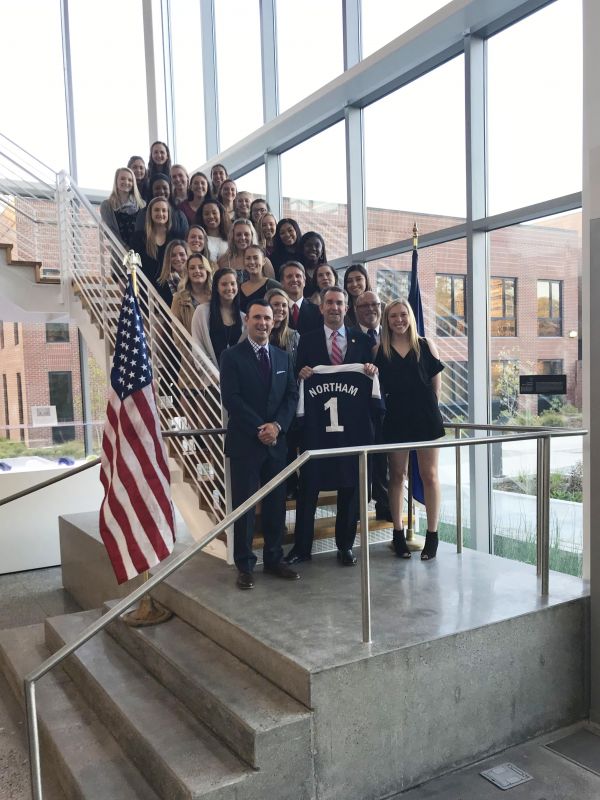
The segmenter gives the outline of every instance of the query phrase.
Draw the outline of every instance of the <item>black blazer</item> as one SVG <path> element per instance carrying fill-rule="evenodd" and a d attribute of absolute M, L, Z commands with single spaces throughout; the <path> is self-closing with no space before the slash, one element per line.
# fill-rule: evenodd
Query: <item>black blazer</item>
<path fill-rule="evenodd" d="M 296 369 L 297 373 L 305 366 L 312 367 L 331 364 L 326 342 L 324 324 L 320 328 L 305 334 L 300 337 L 296 362 Z M 343 363 L 373 363 L 373 350 L 370 338 L 359 329 L 346 328 L 347 348 Z"/>
<path fill-rule="evenodd" d="M 254 457 L 266 449 L 269 455 L 284 459 L 287 449 L 285 435 L 295 415 L 299 396 L 290 356 L 284 350 L 268 345 L 271 365 L 271 376 L 270 385 L 266 384 L 259 371 L 258 360 L 249 341 L 245 340 L 222 353 L 220 364 L 221 400 L 229 415 L 225 443 L 225 454 L 231 457 Z M 257 427 L 268 422 L 277 422 L 282 428 L 275 447 L 267 447 L 260 442 L 257 435 Z"/>
<path fill-rule="evenodd" d="M 304 298 L 300 307 L 297 327 L 294 326 L 292 318 L 291 309 L 294 301 L 290 299 L 290 304 L 289 327 L 297 329 L 301 336 L 308 332 L 315 330 L 323 326 L 323 318 L 319 307 L 311 302 Z"/>

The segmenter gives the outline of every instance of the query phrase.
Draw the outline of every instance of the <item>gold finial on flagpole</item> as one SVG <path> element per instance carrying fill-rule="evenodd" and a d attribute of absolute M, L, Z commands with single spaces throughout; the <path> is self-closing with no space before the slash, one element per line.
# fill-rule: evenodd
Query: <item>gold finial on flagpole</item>
<path fill-rule="evenodd" d="M 413 249 L 417 249 L 418 247 L 418 227 L 416 222 L 414 222 L 413 227 Z"/>
<path fill-rule="evenodd" d="M 141 259 L 138 253 L 133 250 L 129 250 L 124 258 L 123 264 L 127 273 L 131 275 L 133 290 L 135 296 L 138 297 L 137 276 L 137 269 L 141 267 Z"/>

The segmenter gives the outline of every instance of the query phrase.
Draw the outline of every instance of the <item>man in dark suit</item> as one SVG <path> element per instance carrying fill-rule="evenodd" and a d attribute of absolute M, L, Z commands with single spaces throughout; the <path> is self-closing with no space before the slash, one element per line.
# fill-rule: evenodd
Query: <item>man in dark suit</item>
<path fill-rule="evenodd" d="M 300 339 L 297 356 L 297 370 L 300 379 L 308 379 L 312 374 L 312 368 L 319 365 L 359 363 L 364 364 L 366 374 L 373 375 L 377 371 L 373 364 L 373 352 L 371 339 L 359 330 L 346 328 L 343 321 L 348 309 L 346 292 L 340 287 L 329 287 L 321 291 L 321 305 L 322 323 L 319 329 L 303 334 Z M 301 470 L 300 486 L 297 504 L 294 544 L 285 559 L 287 563 L 294 564 L 310 560 L 314 533 L 314 523 L 319 487 L 310 482 Z M 338 549 L 338 559 L 343 566 L 354 566 L 357 561 L 352 552 L 359 512 L 359 494 L 357 486 L 337 489 L 337 511 L 335 527 L 336 544 Z"/>
<path fill-rule="evenodd" d="M 285 434 L 295 414 L 298 400 L 298 392 L 290 357 L 286 352 L 269 345 L 269 335 L 273 326 L 273 313 L 267 301 L 259 300 L 251 304 L 246 314 L 247 339 L 222 353 L 220 365 L 222 402 L 229 415 L 225 440 L 225 453 L 229 456 L 233 509 L 237 507 L 284 468 L 286 463 L 286 447 Z M 285 482 L 267 495 L 262 502 L 262 513 L 264 544 L 263 555 L 264 571 L 281 578 L 298 579 L 299 575 L 282 562 L 282 541 L 285 528 Z M 251 589 L 254 585 L 252 574 L 256 561 L 252 548 L 255 513 L 253 508 L 234 524 L 234 560 L 238 570 L 237 586 L 242 589 Z"/>
<path fill-rule="evenodd" d="M 354 308 L 357 321 L 361 331 L 370 337 L 373 347 L 376 348 L 380 345 L 382 305 L 380 298 L 375 292 L 367 291 L 356 298 Z M 376 518 L 380 520 L 392 521 L 388 495 L 388 461 L 386 453 L 375 453 L 370 458 L 372 467 L 371 472 L 371 493 L 375 502 Z M 375 443 L 382 443 L 382 420 L 378 418 L 375 422 Z"/>
<path fill-rule="evenodd" d="M 322 318 L 319 307 L 303 296 L 304 289 L 306 284 L 306 275 L 303 265 L 295 261 L 291 261 L 283 264 L 280 270 L 280 282 L 290 298 L 289 326 L 298 331 L 301 336 L 308 332 L 322 327 Z"/>

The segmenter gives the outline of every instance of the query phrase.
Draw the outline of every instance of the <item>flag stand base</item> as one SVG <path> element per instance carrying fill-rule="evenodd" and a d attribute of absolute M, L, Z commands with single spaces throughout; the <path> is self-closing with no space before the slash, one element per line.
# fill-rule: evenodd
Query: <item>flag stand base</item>
<path fill-rule="evenodd" d="M 174 613 L 156 601 L 148 594 L 145 594 L 141 599 L 138 608 L 125 614 L 121 617 L 122 621 L 127 625 L 131 627 L 141 627 L 154 625 L 163 623 L 172 618 Z"/>

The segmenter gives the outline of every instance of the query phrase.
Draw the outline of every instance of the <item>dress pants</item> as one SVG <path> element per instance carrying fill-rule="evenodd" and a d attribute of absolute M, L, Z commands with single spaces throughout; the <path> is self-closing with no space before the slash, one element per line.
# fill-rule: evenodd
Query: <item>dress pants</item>
<path fill-rule="evenodd" d="M 282 447 L 281 458 L 275 456 L 264 447 L 260 456 L 249 458 L 230 458 L 230 469 L 233 509 L 237 507 L 284 468 L 286 451 Z M 264 539 L 263 562 L 266 567 L 275 566 L 281 562 L 283 555 L 282 543 L 285 526 L 285 514 L 286 488 L 284 482 L 262 499 L 262 530 Z M 254 533 L 255 509 L 253 508 L 234 524 L 234 561 L 239 571 L 251 573 L 257 560 L 252 549 L 252 544 Z"/>
<path fill-rule="evenodd" d="M 312 482 L 307 481 L 303 476 L 301 469 L 300 484 L 296 512 L 296 519 L 293 550 L 296 555 L 307 558 L 311 553 L 314 536 L 314 523 L 319 491 L 319 487 Z M 347 550 L 353 547 L 359 513 L 359 491 L 357 486 L 337 489 L 337 512 L 335 526 L 335 533 L 336 545 L 339 550 Z"/>

